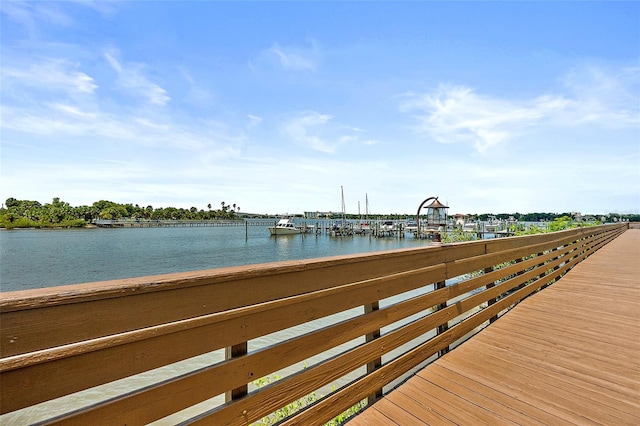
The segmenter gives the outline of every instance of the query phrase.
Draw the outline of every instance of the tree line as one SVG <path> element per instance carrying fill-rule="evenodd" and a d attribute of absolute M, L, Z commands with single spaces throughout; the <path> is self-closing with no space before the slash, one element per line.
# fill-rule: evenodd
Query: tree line
<path fill-rule="evenodd" d="M 234 203 L 229 205 L 224 201 L 220 203 L 220 208 L 212 209 L 212 204 L 207 205 L 207 210 L 192 207 L 188 209 L 172 207 L 163 207 L 155 208 L 150 205 L 145 207 L 130 203 L 124 204 L 106 200 L 95 201 L 92 205 L 72 206 L 59 198 L 53 198 L 52 202 L 43 204 L 37 201 L 8 198 L 0 210 L 0 226 L 8 229 L 15 228 L 70 227 L 82 227 L 90 224 L 96 219 L 124 219 L 157 220 L 239 220 L 240 206 Z"/>
<path fill-rule="evenodd" d="M 0 209 L 0 226 L 8 229 L 15 228 L 81 227 L 91 224 L 94 219 L 184 220 L 240 220 L 240 206 L 234 203 L 228 204 L 222 200 L 219 208 L 213 209 L 211 204 L 207 204 L 207 210 L 194 207 L 188 209 L 172 207 L 161 207 L 155 208 L 150 205 L 145 206 L 129 203 L 124 204 L 106 200 L 95 201 L 92 205 L 72 206 L 59 198 L 53 198 L 52 202 L 43 204 L 37 201 L 8 198 Z M 572 213 L 510 213 L 469 215 L 469 218 L 483 221 L 493 217 L 504 220 L 512 218 L 520 222 L 550 222 L 563 217 L 573 217 Z M 610 213 L 605 215 L 591 216 L 595 221 L 602 223 L 624 221 L 640 221 L 640 214 L 622 214 Z M 378 215 L 370 214 L 370 218 L 381 219 L 402 220 L 416 216 L 407 214 L 392 214 Z M 362 219 L 361 215 L 347 214 L 344 218 L 351 219 Z M 340 214 L 336 213 L 330 218 L 340 218 Z"/>

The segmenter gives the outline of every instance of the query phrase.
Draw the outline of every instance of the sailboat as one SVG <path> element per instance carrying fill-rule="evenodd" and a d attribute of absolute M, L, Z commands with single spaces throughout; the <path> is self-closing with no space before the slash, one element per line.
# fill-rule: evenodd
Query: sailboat
<path fill-rule="evenodd" d="M 343 187 L 341 185 L 341 195 L 342 203 L 341 207 L 342 213 L 341 221 L 334 223 L 334 224 L 331 230 L 331 236 L 338 236 L 353 235 L 354 231 L 351 224 L 347 223 L 345 216 L 345 210 L 346 210 L 345 206 L 344 195 Z"/>
<path fill-rule="evenodd" d="M 360 211 L 360 202 L 358 202 L 358 209 L 359 221 L 355 229 L 355 233 L 360 234 L 364 234 L 369 233 L 371 229 L 370 224 L 368 218 L 369 209 L 368 200 L 368 194 L 365 194 L 365 218 L 363 223 L 362 218 Z"/>

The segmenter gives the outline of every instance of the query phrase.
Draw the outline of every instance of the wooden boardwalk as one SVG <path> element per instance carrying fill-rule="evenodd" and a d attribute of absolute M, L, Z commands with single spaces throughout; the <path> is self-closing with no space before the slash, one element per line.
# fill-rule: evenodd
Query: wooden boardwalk
<path fill-rule="evenodd" d="M 632 228 L 578 265 L 555 284 L 522 302 L 506 315 L 471 339 L 424 369 L 350 421 L 348 426 L 369 425 L 476 425 L 529 424 L 560 425 L 640 425 L 640 230 Z"/>

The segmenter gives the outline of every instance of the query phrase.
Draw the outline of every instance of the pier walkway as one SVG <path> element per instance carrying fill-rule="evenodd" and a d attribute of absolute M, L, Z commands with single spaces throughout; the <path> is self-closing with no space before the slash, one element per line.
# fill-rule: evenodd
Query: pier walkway
<path fill-rule="evenodd" d="M 418 425 L 539 424 L 556 425 L 571 424 L 640 425 L 640 229 L 630 229 L 574 268 L 552 286 L 523 301 L 506 315 L 454 350 L 435 361 L 349 422 L 349 426 L 368 425 Z"/>
<path fill-rule="evenodd" d="M 83 425 L 147 424 L 234 425 L 266 424 L 320 426 L 364 408 L 348 426 L 441 424 L 476 425 L 523 424 L 640 425 L 640 230 L 625 222 L 539 234 L 375 252 L 231 267 L 0 293 L 0 424 Z"/>

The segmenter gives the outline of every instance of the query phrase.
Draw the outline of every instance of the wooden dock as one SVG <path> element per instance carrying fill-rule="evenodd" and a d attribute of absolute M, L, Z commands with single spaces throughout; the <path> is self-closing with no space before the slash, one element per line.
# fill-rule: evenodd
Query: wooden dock
<path fill-rule="evenodd" d="M 506 315 L 471 339 L 425 368 L 349 422 L 349 426 L 368 425 L 452 425 L 507 424 L 586 425 L 591 424 L 614 425 L 640 425 L 640 230 L 630 229 L 573 269 L 552 286 L 523 301 Z"/>
<path fill-rule="evenodd" d="M 217 227 L 240 226 L 273 226 L 278 220 L 249 221 L 241 220 L 173 220 L 127 219 L 115 219 L 111 220 L 105 219 L 97 219 L 92 222 L 95 226 L 106 228 L 145 228 L 168 227 Z"/>

